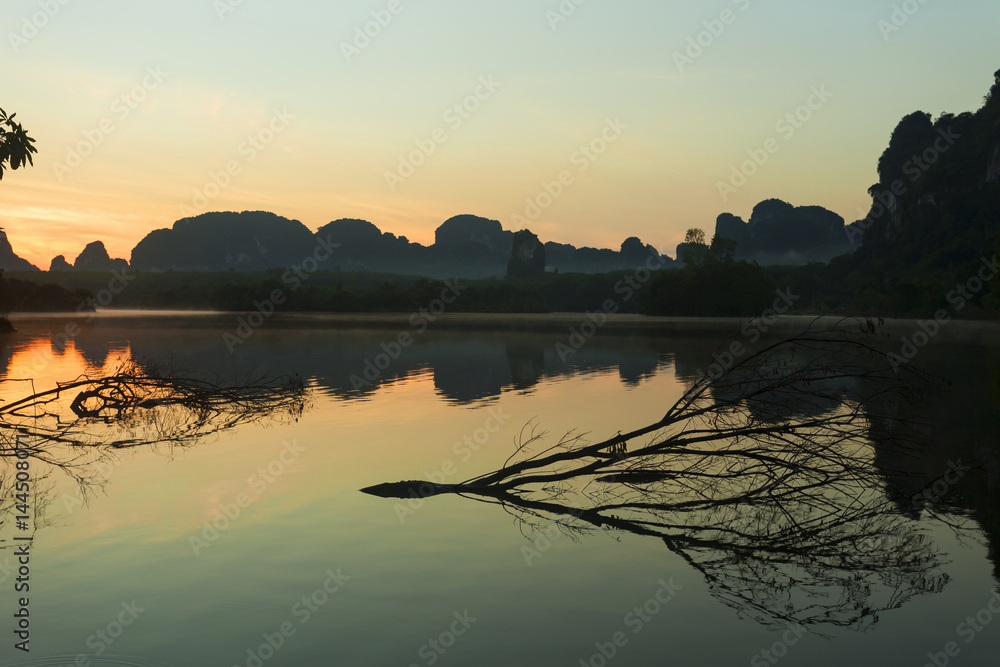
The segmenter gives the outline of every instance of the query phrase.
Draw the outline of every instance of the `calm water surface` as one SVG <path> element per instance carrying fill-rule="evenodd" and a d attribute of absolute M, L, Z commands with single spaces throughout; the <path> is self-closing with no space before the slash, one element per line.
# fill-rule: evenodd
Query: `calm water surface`
<path fill-rule="evenodd" d="M 725 594 L 745 575 L 718 569 L 708 578 L 658 539 L 604 530 L 580 536 L 521 522 L 501 507 L 454 496 L 409 503 L 366 496 L 357 489 L 382 482 L 418 478 L 458 482 L 501 467 L 529 423 L 547 432 L 552 444 L 569 431 L 595 442 L 656 421 L 711 361 L 715 346 L 735 329 L 733 322 L 705 322 L 700 325 L 599 335 L 562 360 L 556 344 L 568 342 L 570 318 L 546 332 L 491 331 L 488 318 L 480 329 L 424 332 L 390 364 L 380 357 L 402 329 L 377 322 L 352 326 L 314 319 L 270 322 L 230 353 L 221 335 L 234 327 L 233 316 L 104 316 L 90 324 L 60 316 L 15 319 L 19 332 L 0 341 L 1 391 L 6 402 L 31 391 L 48 389 L 88 372 L 110 371 L 130 356 L 240 379 L 256 372 L 299 373 L 312 392 L 301 416 L 230 429 L 190 447 L 160 446 L 113 451 L 84 503 L 79 486 L 59 468 L 34 482 L 40 490 L 30 564 L 31 653 L 13 649 L 16 565 L 11 514 L 0 528 L 0 665 L 401 665 L 551 666 L 556 665 L 923 665 L 954 641 L 952 665 L 993 665 L 1000 652 L 1000 623 L 987 608 L 998 588 L 1000 529 L 1000 331 L 994 326 L 951 324 L 915 360 L 955 383 L 924 410 L 938 422 L 932 452 L 905 463 L 926 482 L 946 473 L 950 461 L 978 462 L 930 511 L 901 507 L 915 528 L 927 532 L 944 555 L 944 565 L 926 574 L 927 587 L 918 594 L 887 573 L 885 590 L 828 589 L 815 601 L 784 590 L 768 595 L 766 580 L 747 589 L 752 605 Z M 806 610 L 814 618 L 830 600 L 870 595 L 872 612 L 856 624 L 812 624 L 803 635 L 761 618 Z M 71 320 L 84 328 L 62 348 L 58 337 Z M 386 366 L 370 384 L 363 381 L 368 361 Z M 956 534 L 946 523 L 965 519 L 973 530 Z M 914 325 L 899 322 L 891 335 L 909 334 Z M 978 631 L 962 624 L 979 613 Z M 33 461 L 33 476 L 46 472 L 43 462 Z"/>

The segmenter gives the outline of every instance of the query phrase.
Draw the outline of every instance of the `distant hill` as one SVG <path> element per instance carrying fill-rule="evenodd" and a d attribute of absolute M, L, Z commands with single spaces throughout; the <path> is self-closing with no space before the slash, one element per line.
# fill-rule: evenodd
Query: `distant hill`
<path fill-rule="evenodd" d="M 39 268 L 15 254 L 11 245 L 4 231 L 0 230 L 0 270 L 17 271 L 39 271 Z"/>
<path fill-rule="evenodd" d="M 447 220 L 435 230 L 435 243 L 428 248 L 431 263 L 428 268 L 431 274 L 436 276 L 451 275 L 471 278 L 504 277 L 513 245 L 514 232 L 503 229 L 499 221 L 466 214 L 453 217 Z"/>
<path fill-rule="evenodd" d="M 804 206 L 796 207 L 777 198 L 760 202 L 753 210 L 750 220 L 745 223 L 740 217 L 727 213 L 720 215 L 716 222 L 715 234 L 737 242 L 735 258 L 755 261 L 763 265 L 801 265 L 813 262 L 825 263 L 834 257 L 853 251 L 844 218 L 820 206 Z"/>
<path fill-rule="evenodd" d="M 812 262 L 830 262 L 830 268 L 814 279 L 826 284 L 824 290 L 838 295 L 829 304 L 861 303 L 868 309 L 887 308 L 896 313 L 914 312 L 943 302 L 948 281 L 966 281 L 978 271 L 983 259 L 1000 252 L 1000 71 L 995 72 L 995 80 L 981 108 L 975 112 L 945 113 L 935 119 L 923 110 L 909 114 L 899 122 L 877 164 L 879 180 L 868 189 L 873 201 L 868 216 L 847 226 L 841 217 L 820 207 L 795 207 L 777 199 L 759 203 L 748 222 L 728 213 L 718 216 L 715 233 L 737 241 L 736 258 L 754 260 L 761 264 L 800 265 Z M 1000 279 L 990 286 L 1000 300 Z M 991 290 L 984 290 L 974 301 L 979 302 Z"/>
<path fill-rule="evenodd" d="M 84 271 L 109 271 L 128 267 L 128 262 L 123 259 L 111 259 L 102 241 L 96 241 L 87 245 L 74 262 L 72 269 Z M 55 257 L 52 266 L 60 267 Z"/>
<path fill-rule="evenodd" d="M 341 219 L 329 223 L 317 230 L 315 236 L 338 246 L 333 252 L 332 264 L 344 271 L 364 270 L 376 272 L 383 272 L 394 266 L 401 270 L 395 272 L 405 273 L 407 268 L 414 268 L 420 264 L 417 257 L 422 246 L 412 244 L 404 237 L 397 237 L 391 233 L 384 233 L 371 222 L 354 219 Z"/>
<path fill-rule="evenodd" d="M 562 272 L 601 273 L 622 270 L 633 270 L 644 264 L 651 255 L 658 257 L 662 256 L 655 247 L 644 244 L 638 237 L 629 237 L 622 244 L 618 251 L 588 247 L 577 248 L 571 245 L 550 242 L 545 244 L 547 267 Z M 663 266 L 668 269 L 674 262 L 670 258 Z"/>
<path fill-rule="evenodd" d="M 51 260 L 49 270 L 50 272 L 57 271 L 70 271 L 74 270 L 74 266 L 67 262 L 64 255 L 57 255 Z"/>
<path fill-rule="evenodd" d="M 260 270 L 271 268 L 285 268 L 299 264 L 314 251 L 315 241 L 313 233 L 301 223 L 271 213 L 246 211 L 241 213 L 228 213 L 214 212 L 179 220 L 169 229 L 155 230 L 140 241 L 131 252 L 130 267 L 143 271 L 185 270 L 190 271 Z"/>
<path fill-rule="evenodd" d="M 473 279 L 502 278 L 506 274 L 515 232 L 504 229 L 499 221 L 468 214 L 452 217 L 436 228 L 434 244 L 426 246 L 381 230 L 371 222 L 355 219 L 341 219 L 330 222 L 313 234 L 300 222 L 265 212 L 215 212 L 180 220 L 170 229 L 155 230 L 142 239 L 132 252 L 131 267 L 141 271 L 256 271 L 306 265 L 307 271 L 316 269 L 417 275 L 440 279 L 450 277 Z M 642 264 L 649 254 L 659 254 L 652 246 L 643 245 L 639 238 L 629 237 L 618 251 L 583 248 L 558 244 L 546 244 L 548 271 L 595 273 L 634 268 Z"/>

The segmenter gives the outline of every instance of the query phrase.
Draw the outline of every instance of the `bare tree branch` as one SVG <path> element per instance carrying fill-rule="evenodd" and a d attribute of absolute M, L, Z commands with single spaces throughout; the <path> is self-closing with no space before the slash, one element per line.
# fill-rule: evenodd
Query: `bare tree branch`
<path fill-rule="evenodd" d="M 700 377 L 656 422 L 590 445 L 573 439 L 532 454 L 522 446 L 500 469 L 454 485 L 412 481 L 376 485 L 362 490 L 375 496 L 410 498 L 452 493 L 497 504 L 531 524 L 547 521 L 577 529 L 602 528 L 655 537 L 704 575 L 716 597 L 762 623 L 779 626 L 797 622 L 823 635 L 835 628 L 866 628 L 877 620 L 877 611 L 896 608 L 915 595 L 939 591 L 946 581 L 940 554 L 916 522 L 900 513 L 885 476 L 905 474 L 876 464 L 877 452 L 919 456 L 924 446 L 904 408 L 924 399 L 939 383 L 910 365 L 896 366 L 892 357 L 876 348 L 877 334 L 873 321 L 854 326 L 814 329 L 759 350 L 713 377 Z"/>

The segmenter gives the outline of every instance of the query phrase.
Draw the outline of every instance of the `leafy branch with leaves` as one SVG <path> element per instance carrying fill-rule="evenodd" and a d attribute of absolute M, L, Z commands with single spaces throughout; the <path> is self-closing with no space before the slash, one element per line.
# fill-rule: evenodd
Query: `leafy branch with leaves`
<path fill-rule="evenodd" d="M 20 123 L 14 120 L 16 114 L 9 114 L 0 107 L 0 178 L 1 180 L 5 169 L 16 170 L 26 165 L 33 165 L 32 155 L 38 151 L 34 146 L 35 140 L 29 136 Z"/>

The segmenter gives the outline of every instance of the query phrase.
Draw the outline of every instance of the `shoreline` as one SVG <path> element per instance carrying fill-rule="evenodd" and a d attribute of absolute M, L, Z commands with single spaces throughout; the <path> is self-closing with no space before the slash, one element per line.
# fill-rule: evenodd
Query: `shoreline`
<path fill-rule="evenodd" d="M 453 330 L 528 332 L 562 332 L 586 322 L 598 322 L 586 313 L 519 314 L 515 313 L 444 313 L 431 319 L 417 313 L 354 313 L 278 312 L 268 317 L 264 326 L 278 328 L 351 328 L 396 329 L 413 327 L 412 318 L 428 323 L 427 329 Z M 602 334 L 670 336 L 680 334 L 717 333 L 727 330 L 736 331 L 756 320 L 755 326 L 764 327 L 769 331 L 801 331 L 810 325 L 825 327 L 853 319 L 844 316 L 782 315 L 770 322 L 759 317 L 668 317 L 631 314 L 611 314 L 598 328 Z M 13 324 L 52 320 L 70 321 L 98 327 L 120 324 L 145 328 L 160 326 L 170 323 L 184 327 L 193 325 L 211 328 L 232 328 L 239 318 L 247 318 L 247 312 L 148 310 L 116 309 L 93 312 L 11 313 L 8 317 Z M 944 331 L 993 330 L 1000 335 L 1000 320 L 952 320 L 943 327 Z M 882 334 L 909 333 L 929 318 L 885 318 Z"/>

